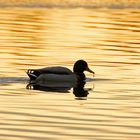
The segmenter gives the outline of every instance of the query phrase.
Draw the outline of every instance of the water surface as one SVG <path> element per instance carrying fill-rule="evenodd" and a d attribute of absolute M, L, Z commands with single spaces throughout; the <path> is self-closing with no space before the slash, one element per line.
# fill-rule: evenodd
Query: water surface
<path fill-rule="evenodd" d="M 140 128 L 140 107 L 139 103 L 140 97 L 139 92 L 140 78 L 140 11 L 137 9 L 100 9 L 76 8 L 43 8 L 2 8 L 0 11 L 0 64 L 1 62 L 0 72 L 0 140 L 11 140 L 60 140 L 66 139 L 87 140 L 139 140 L 140 136 L 139 132 Z M 26 89 L 28 79 L 25 71 L 30 68 L 38 68 L 48 66 L 54 66 L 61 65 L 72 69 L 74 62 L 79 59 L 85 59 L 89 64 L 90 68 L 94 70 L 96 74 L 95 78 L 84 86 L 87 88 L 92 88 L 88 95 L 87 100 L 76 100 L 72 89 L 67 93 L 63 93 L 47 91 L 31 90 Z M 87 77 L 93 78 L 91 74 L 86 73 Z"/>

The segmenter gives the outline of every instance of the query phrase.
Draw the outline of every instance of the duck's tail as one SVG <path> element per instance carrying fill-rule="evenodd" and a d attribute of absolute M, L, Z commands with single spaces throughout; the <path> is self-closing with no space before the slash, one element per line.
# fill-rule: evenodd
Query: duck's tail
<path fill-rule="evenodd" d="M 27 70 L 26 73 L 29 77 L 30 79 L 30 81 L 36 80 L 37 77 L 38 76 L 33 73 L 33 70 Z"/>

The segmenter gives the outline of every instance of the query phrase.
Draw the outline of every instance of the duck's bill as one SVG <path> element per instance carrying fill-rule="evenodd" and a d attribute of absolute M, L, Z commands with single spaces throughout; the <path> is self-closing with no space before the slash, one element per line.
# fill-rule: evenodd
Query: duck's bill
<path fill-rule="evenodd" d="M 91 73 L 94 74 L 95 74 L 95 72 L 88 68 L 85 70 Z"/>

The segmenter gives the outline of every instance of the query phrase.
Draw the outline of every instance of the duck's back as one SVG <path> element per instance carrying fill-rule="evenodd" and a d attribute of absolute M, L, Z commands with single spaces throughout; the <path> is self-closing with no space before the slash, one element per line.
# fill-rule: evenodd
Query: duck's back
<path fill-rule="evenodd" d="M 34 71 L 39 73 L 40 74 L 48 74 L 46 73 L 51 74 L 70 74 L 73 72 L 71 70 L 65 67 L 57 66 L 55 67 L 47 67 L 39 69 L 35 69 Z"/>

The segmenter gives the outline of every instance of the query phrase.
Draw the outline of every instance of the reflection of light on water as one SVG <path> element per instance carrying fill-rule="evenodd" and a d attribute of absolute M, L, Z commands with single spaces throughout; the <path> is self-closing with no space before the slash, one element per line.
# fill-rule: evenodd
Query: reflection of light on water
<path fill-rule="evenodd" d="M 120 12 L 112 11 L 110 13 L 103 10 L 98 11 L 98 12 L 90 10 L 74 9 L 76 10 L 70 9 L 64 10 L 60 9 L 46 10 L 38 10 L 36 9 L 32 10 L 28 9 L 26 10 L 13 10 L 12 13 L 6 13 L 6 11 L 1 9 L 2 15 L 6 14 L 6 16 L 0 16 L 1 20 L 2 36 L 0 40 L 1 50 L 2 54 L 1 55 L 3 61 L 0 63 L 5 67 L 2 73 L 4 73 L 6 69 L 8 75 L 16 73 L 20 74 L 23 73 L 23 70 L 28 68 L 28 66 L 33 67 L 38 67 L 46 65 L 59 65 L 57 64 L 65 65 L 68 61 L 71 66 L 75 60 L 81 58 L 89 60 L 90 64 L 92 65 L 96 64 L 104 66 L 113 67 L 127 67 L 127 64 L 132 63 L 138 64 L 137 56 L 139 44 L 138 43 L 139 38 L 137 30 L 139 26 L 138 22 L 130 22 L 133 21 L 137 21 L 137 13 L 133 14 L 127 14 L 125 20 L 123 17 L 124 13 L 127 13 L 127 11 Z M 128 59 L 132 54 L 135 59 Z M 116 20 L 113 16 L 117 16 Z M 24 64 L 27 67 L 23 67 Z M 10 66 L 10 69 L 7 67 Z M 18 13 L 16 17 L 15 15 Z M 120 16 L 122 13 L 122 17 Z M 136 28 L 134 31 L 134 27 Z M 124 62 L 124 64 L 120 64 Z"/>
<path fill-rule="evenodd" d="M 125 138 L 136 139 L 139 137 L 139 84 L 139 43 L 140 38 L 139 33 L 140 21 L 139 14 L 139 10 L 134 9 L 116 10 L 100 10 L 86 9 L 82 8 L 76 9 L 64 9 L 60 8 L 46 9 L 25 9 L 1 9 L 0 12 L 0 73 L 0 122 L 1 126 L 0 135 L 0 139 L 9 140 L 9 136 L 12 139 L 56 139 L 94 139 L 110 139 L 112 140 Z M 95 85 L 94 91 L 89 91 L 88 100 L 74 100 L 75 96 L 72 94 L 73 90 L 68 91 L 71 93 L 56 93 L 33 90 L 25 90 L 27 76 L 25 71 L 30 68 L 39 68 L 47 66 L 58 65 L 65 66 L 72 69 L 74 61 L 80 58 L 86 59 L 89 64 L 90 68 L 94 70 L 96 74 L 94 79 L 91 74 L 85 73 L 88 77 L 92 78 Z M 91 81 L 85 87 L 85 89 L 94 87 Z"/>

